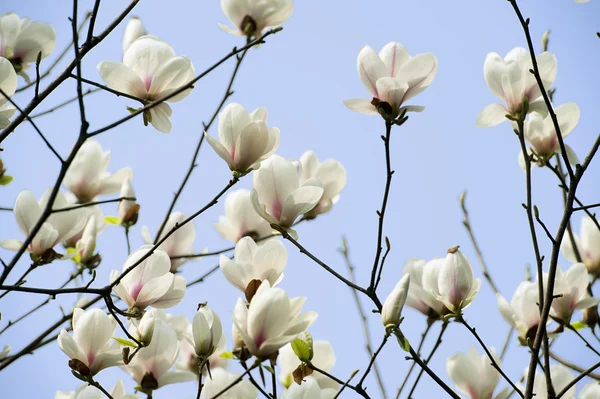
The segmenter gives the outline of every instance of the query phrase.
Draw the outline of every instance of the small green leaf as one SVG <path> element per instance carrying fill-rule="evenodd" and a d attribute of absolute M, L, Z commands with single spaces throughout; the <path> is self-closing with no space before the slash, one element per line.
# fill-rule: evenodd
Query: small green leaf
<path fill-rule="evenodd" d="M 233 359 L 235 358 L 234 353 L 225 351 L 220 354 L 220 358 L 229 359 Z"/>
<path fill-rule="evenodd" d="M 7 175 L 2 175 L 4 176 L 0 177 L 0 185 L 5 186 L 9 184 L 9 183 L 13 181 L 13 176 Z"/>
<path fill-rule="evenodd" d="M 116 225 L 121 225 L 121 220 L 119 217 L 115 216 L 105 216 L 104 219 L 107 224 Z"/>
<path fill-rule="evenodd" d="M 122 338 L 113 337 L 113 339 L 121 345 L 124 346 L 132 347 L 137 348 L 137 345 L 133 342 L 129 340 Z"/>
<path fill-rule="evenodd" d="M 571 323 L 571 327 L 575 329 L 576 330 L 581 330 L 586 328 L 586 325 L 583 320 L 578 321 L 573 323 Z"/>
<path fill-rule="evenodd" d="M 400 334 L 396 335 L 399 344 L 402 349 L 407 352 L 410 352 L 410 344 L 407 338 L 404 336 Z"/>
<path fill-rule="evenodd" d="M 263 365 L 262 367 L 272 374 L 275 375 L 275 371 L 269 366 Z"/>
<path fill-rule="evenodd" d="M 292 348 L 297 357 L 302 361 L 306 362 L 310 361 L 310 357 L 311 353 L 310 348 L 306 342 L 299 338 L 295 338 L 291 343 Z"/>

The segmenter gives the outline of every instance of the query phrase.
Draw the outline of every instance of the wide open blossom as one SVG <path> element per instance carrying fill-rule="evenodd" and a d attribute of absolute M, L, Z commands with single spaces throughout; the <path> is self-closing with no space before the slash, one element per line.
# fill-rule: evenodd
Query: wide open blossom
<path fill-rule="evenodd" d="M 182 226 L 172 234 L 163 242 L 159 245 L 158 249 L 165 251 L 170 258 L 171 266 L 170 271 L 174 273 L 178 271 L 178 267 L 185 263 L 189 259 L 183 258 L 171 259 L 174 257 L 189 254 L 193 252 L 193 245 L 196 235 L 196 229 L 192 220 Z M 181 212 L 175 212 L 170 214 L 168 219 L 157 241 L 161 239 L 177 225 L 181 223 L 189 217 Z M 145 243 L 149 245 L 153 243 L 147 226 L 142 226 L 142 237 Z"/>
<path fill-rule="evenodd" d="M 111 157 L 111 151 L 103 151 L 101 144 L 97 140 L 91 139 L 87 139 L 79 150 L 67 172 L 63 181 L 65 187 L 77 197 L 79 203 L 86 203 L 91 201 L 97 196 L 118 193 L 124 180 L 128 178 L 132 180 L 133 176 L 131 168 L 123 168 L 117 171 L 113 174 L 108 173 L 107 170 Z"/>
<path fill-rule="evenodd" d="M 151 391 L 168 384 L 190 381 L 196 379 L 196 375 L 188 371 L 178 370 L 170 370 L 175 363 L 179 352 L 179 345 L 176 332 L 171 326 L 159 319 L 155 319 L 153 334 L 150 345 L 140 349 L 126 368 L 133 378 L 144 391 Z"/>
<path fill-rule="evenodd" d="M 286 21 L 290 16 L 293 10 L 293 5 L 292 0 L 221 0 L 221 8 L 227 17 L 235 27 L 235 30 L 224 24 L 218 24 L 219 28 L 228 33 L 241 36 L 258 37 L 265 28 L 279 25 Z"/>
<path fill-rule="evenodd" d="M 76 308 L 73 313 L 72 325 L 74 330 L 72 336 L 63 328 L 58 337 L 58 344 L 60 348 L 70 359 L 69 366 L 83 376 L 94 375 L 105 368 L 122 364 L 121 350 L 118 345 L 111 344 L 117 323 L 115 319 L 100 309 L 93 309 L 86 311 L 80 308 Z"/>
<path fill-rule="evenodd" d="M 160 99 L 187 84 L 194 78 L 194 68 L 188 57 L 178 56 L 170 45 L 154 36 L 146 35 L 135 40 L 126 50 L 123 57 L 123 63 L 108 61 L 101 62 L 98 66 L 99 73 L 108 87 L 135 97 L 145 103 Z M 144 120 L 151 123 L 157 130 L 163 133 L 169 133 L 172 127 L 170 119 L 172 111 L 169 105 L 164 102 L 144 113 Z M 189 88 L 165 101 L 170 102 L 177 102 L 188 96 L 192 89 Z"/>
<path fill-rule="evenodd" d="M 389 326 L 398 326 L 401 320 L 402 311 L 408 295 L 410 282 L 410 274 L 404 274 L 392 291 L 386 298 L 382 308 L 381 315 L 383 325 L 387 328 Z"/>
<path fill-rule="evenodd" d="M 561 392 L 574 378 L 568 368 L 560 364 L 554 364 L 550 366 L 550 371 L 552 383 L 555 393 Z M 535 399 L 548 399 L 548 397 L 545 374 L 537 371 L 533 387 L 533 392 Z M 560 398 L 569 399 L 575 399 L 576 391 L 576 386 L 574 385 Z M 524 374 L 527 375 L 527 369 Z M 521 384 L 517 384 L 518 387 Z"/>
<path fill-rule="evenodd" d="M 105 394 L 97 388 L 88 384 L 82 384 L 74 391 L 68 392 L 60 391 L 56 392 L 54 399 L 102 399 L 106 398 Z M 113 399 L 139 399 L 139 396 L 132 394 L 125 394 L 125 388 L 121 380 L 119 378 L 110 392 L 110 394 Z"/>
<path fill-rule="evenodd" d="M 253 238 L 254 240 L 271 235 L 271 229 L 269 223 L 258 214 L 254 209 L 251 198 L 251 191 L 246 189 L 241 189 L 228 194 L 225 201 L 225 215 L 219 216 L 219 223 L 212 224 L 222 237 L 236 244 L 242 238 L 247 236 Z M 263 240 L 259 244 L 267 243 Z"/>
<path fill-rule="evenodd" d="M 46 57 L 54 50 L 56 43 L 56 32 L 52 26 L 44 22 L 32 21 L 28 18 L 21 18 L 15 13 L 6 13 L 0 17 L 0 56 L 9 60 L 13 65 L 16 72 L 21 74 L 30 67 L 29 63 L 35 63 L 40 52 L 42 59 Z"/>
<path fill-rule="evenodd" d="M 506 120 L 506 114 L 516 118 L 522 117 L 523 107 L 523 101 L 526 97 L 528 104 L 528 113 L 535 111 L 546 115 L 547 109 L 542 94 L 533 74 L 529 72 L 533 68 L 529 51 L 523 48 L 514 48 L 503 59 L 498 53 L 488 53 L 484 65 L 484 76 L 489 88 L 504 104 L 491 104 L 484 108 L 478 116 L 476 122 L 477 127 L 490 127 L 495 126 Z M 557 68 L 555 54 L 544 52 L 536 57 L 541 79 L 546 90 L 550 89 L 556 77 Z"/>
<path fill-rule="evenodd" d="M 349 108 L 354 111 L 366 114 L 381 114 L 388 118 L 394 118 L 405 110 L 419 112 L 423 110 L 423 106 L 408 106 L 404 105 L 407 101 L 425 90 L 432 82 L 437 72 L 437 58 L 431 53 L 426 53 L 410 56 L 404 46 L 396 42 L 389 42 L 378 54 L 369 46 L 364 46 L 359 53 L 357 63 L 358 74 L 363 84 L 372 95 L 373 99 L 355 99 L 345 100 L 344 104 Z"/>
<path fill-rule="evenodd" d="M 562 295 L 552 300 L 552 305 L 551 314 L 552 318 L 562 324 L 569 324 L 572 316 L 575 311 L 589 308 L 598 305 L 600 299 L 591 297 L 588 292 L 587 289 L 590 282 L 586 267 L 583 263 L 575 263 L 564 273 L 560 267 L 557 268 L 554 290 L 554 295 Z"/>
<path fill-rule="evenodd" d="M 277 240 L 270 240 L 263 245 L 258 246 L 251 237 L 244 237 L 237 242 L 235 249 L 235 260 L 231 260 L 228 256 L 221 255 L 220 260 L 220 267 L 227 280 L 237 288 L 244 292 L 251 281 L 256 280 L 262 281 L 267 280 L 273 288 L 283 279 L 283 271 L 286 265 L 288 256 L 285 247 L 281 241 Z"/>
<path fill-rule="evenodd" d="M 492 399 L 493 393 L 499 381 L 500 373 L 493 367 L 487 354 L 480 355 L 473 345 L 467 353 L 457 353 L 446 360 L 446 367 L 447 373 L 454 382 L 459 390 L 469 395 L 469 399 Z M 490 352 L 500 366 L 501 362 L 496 355 L 495 348 L 490 348 Z M 511 391 L 504 390 L 497 395 L 496 399 L 507 396 L 505 395 Z"/>
<path fill-rule="evenodd" d="M 246 347 L 251 354 L 260 358 L 267 358 L 292 340 L 300 333 L 304 331 L 313 323 L 317 316 L 316 312 L 311 311 L 300 313 L 306 298 L 302 297 L 289 298 L 286 292 L 280 288 L 272 288 L 266 279 L 260 286 L 253 297 L 249 306 L 239 297 L 232 317 L 238 333 Z"/>
<path fill-rule="evenodd" d="M 548 113 L 544 118 L 541 114 L 533 112 L 524 122 L 524 137 L 531 146 L 538 158 L 543 161 L 547 160 L 555 154 L 561 153 L 561 150 L 551 117 Z M 566 103 L 555 108 L 555 112 L 558 120 L 563 139 L 567 137 L 578 123 L 580 112 L 577 103 Z M 574 165 L 579 162 L 575 152 L 565 143 L 566 154 L 570 163 Z M 525 171 L 525 159 L 521 150 L 518 157 L 519 166 Z M 512 125 L 516 127 L 516 122 Z"/>
<path fill-rule="evenodd" d="M 11 63 L 6 58 L 0 57 L 0 88 L 7 96 L 12 97 L 14 94 L 17 87 L 17 76 Z M 0 94 L 0 129 L 6 128 L 10 123 L 10 118 L 14 115 L 16 108 L 11 104 L 7 98 Z M 0 49 L 2 44 L 2 37 L 0 32 Z"/>
<path fill-rule="evenodd" d="M 580 235 L 572 234 L 581 260 L 586 266 L 588 272 L 594 276 L 600 275 L 600 230 L 589 216 L 582 216 Z M 565 258 L 574 263 L 578 262 L 578 260 L 573 245 L 568 233 L 565 233 L 561 245 L 561 250 Z"/>
<path fill-rule="evenodd" d="M 448 312 L 445 304 L 425 288 L 424 278 L 431 279 L 427 286 L 435 286 L 438 281 L 441 268 L 444 263 L 444 258 L 434 258 L 428 262 L 422 259 L 414 258 L 409 258 L 404 266 L 403 274 L 410 274 L 410 282 L 406 305 L 420 312 L 429 318 L 436 320 Z"/>
<path fill-rule="evenodd" d="M 267 113 L 265 107 L 259 107 L 249 114 L 240 104 L 231 103 L 219 114 L 218 127 L 218 141 L 205 132 L 206 139 L 215 151 L 228 165 L 231 171 L 243 174 L 260 168 L 260 162 L 271 156 L 276 150 L 279 145 L 280 131 L 275 127 L 267 127 Z"/>
<path fill-rule="evenodd" d="M 291 344 L 287 344 L 279 350 L 278 365 L 280 370 L 279 379 L 284 387 L 289 388 L 295 384 L 292 373 L 302 363 L 292 349 Z M 313 343 L 313 357 L 310 362 L 316 367 L 326 372 L 330 372 L 333 368 L 336 362 L 335 354 L 332 346 L 328 341 L 322 340 L 315 340 Z M 328 388 L 337 389 L 339 384 L 330 378 L 320 373 L 316 372 L 311 375 L 322 390 Z"/>
<path fill-rule="evenodd" d="M 256 212 L 271 224 L 278 225 L 285 229 L 290 229 L 297 218 L 313 209 L 319 202 L 323 193 L 320 181 L 316 178 L 311 178 L 305 181 L 301 181 L 301 171 L 290 161 L 278 155 L 274 155 L 262 163 L 262 167 L 253 173 L 253 188 L 251 196 L 253 205 Z"/>
<path fill-rule="evenodd" d="M 81 208 L 68 211 L 52 213 L 46 220 L 28 247 L 29 252 L 38 257 L 42 257 L 44 253 L 58 244 L 62 241 L 67 240 L 77 234 L 84 228 L 87 218 L 87 213 Z M 14 212 L 18 225 L 25 236 L 28 236 L 38 221 L 49 200 L 53 188 L 48 188 L 38 202 L 32 192 L 28 190 L 21 191 L 17 197 L 14 206 Z M 53 209 L 58 209 L 70 206 L 65 196 L 62 192 L 58 191 L 53 205 Z M 6 249 L 17 251 L 23 243 L 19 240 L 12 240 L 0 241 L 0 246 Z"/>
<path fill-rule="evenodd" d="M 327 213 L 339 199 L 339 195 L 346 183 L 346 171 L 341 163 L 333 159 L 329 159 L 323 162 L 319 161 L 316 155 L 313 151 L 307 151 L 300 157 L 299 162 L 301 166 L 301 181 L 303 182 L 312 178 L 317 178 L 321 182 L 323 189 L 323 194 L 318 204 L 305 215 L 308 217 L 315 217 L 321 214 Z"/>
<path fill-rule="evenodd" d="M 539 292 L 537 280 L 532 281 L 534 282 L 526 281 L 521 282 L 517 288 L 512 298 L 510 304 L 501 294 L 497 294 L 497 302 L 499 310 L 504 319 L 517 331 L 519 340 L 522 345 L 527 345 L 527 339 L 533 341 L 540 322 L 539 297 Z"/>
<path fill-rule="evenodd" d="M 212 378 L 207 378 L 204 383 L 205 384 L 202 393 L 202 398 L 206 399 L 210 399 L 214 397 L 233 383 L 239 378 L 240 374 L 235 372 L 230 372 L 222 368 L 218 368 L 211 371 Z M 245 379 L 234 385 L 219 397 L 219 399 L 256 399 L 258 396 L 258 391 L 248 379 Z"/>
<path fill-rule="evenodd" d="M 281 399 L 333 399 L 336 395 L 338 391 L 334 388 L 324 388 L 318 383 L 314 377 L 318 373 L 314 373 L 312 376 L 305 377 L 301 385 L 294 383 L 285 391 L 281 397 Z"/>
<path fill-rule="evenodd" d="M 166 252 L 156 249 L 153 254 L 146 258 L 120 281 L 113 289 L 118 296 L 128 305 L 130 309 L 135 308 L 142 310 L 149 306 L 157 308 L 169 308 L 180 302 L 184 296 L 186 287 L 184 278 L 180 276 L 175 276 L 169 271 L 171 266 L 169 257 Z M 152 249 L 153 245 L 146 245 L 139 248 L 128 257 L 123 267 L 123 272 L 136 263 Z M 110 277 L 111 285 L 121 274 L 117 270 L 112 270 Z"/>
<path fill-rule="evenodd" d="M 123 53 L 124 53 L 134 41 L 143 36 L 147 35 L 147 32 L 138 16 L 132 16 L 126 26 L 122 41 Z"/>

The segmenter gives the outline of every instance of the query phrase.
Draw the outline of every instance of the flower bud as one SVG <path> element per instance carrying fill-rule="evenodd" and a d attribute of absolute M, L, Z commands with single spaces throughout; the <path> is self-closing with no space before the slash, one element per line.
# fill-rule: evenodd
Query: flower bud
<path fill-rule="evenodd" d="M 205 305 L 200 308 L 194 317 L 192 324 L 192 335 L 194 343 L 195 354 L 200 358 L 206 358 L 213 354 L 222 336 L 222 326 L 219 316 L 209 307 Z"/>
<path fill-rule="evenodd" d="M 85 264 L 93 258 L 96 247 L 96 243 L 97 229 L 96 220 L 95 216 L 91 216 L 88 220 L 82 236 L 80 240 L 76 244 L 77 251 L 80 256 L 80 263 Z"/>
<path fill-rule="evenodd" d="M 137 39 L 142 36 L 146 35 L 147 33 L 140 19 L 136 16 L 132 16 L 125 29 L 122 45 L 123 45 L 123 52 L 125 52 L 130 45 Z"/>
<path fill-rule="evenodd" d="M 481 283 L 481 279 L 475 279 L 473 275 L 472 266 L 462 252 L 458 250 L 458 245 L 449 249 L 448 253 L 440 272 L 438 280 L 439 295 L 448 309 L 455 314 L 459 314 L 461 310 L 468 306 L 479 290 Z"/>
<path fill-rule="evenodd" d="M 141 342 L 144 346 L 148 346 L 151 342 L 155 324 L 155 320 L 154 316 L 152 312 L 145 312 L 136 328 L 137 340 Z"/>
<path fill-rule="evenodd" d="M 410 274 L 405 274 L 396 285 L 385 301 L 381 312 L 383 325 L 387 328 L 389 325 L 396 327 L 399 325 L 403 307 L 406 301 L 409 289 L 410 281 Z"/>
<path fill-rule="evenodd" d="M 121 200 L 118 205 L 118 213 L 121 223 L 124 227 L 129 228 L 137 222 L 139 206 L 135 201 L 131 200 Z M 135 193 L 131 184 L 131 180 L 128 178 L 123 181 L 120 193 L 121 197 L 135 197 Z"/>

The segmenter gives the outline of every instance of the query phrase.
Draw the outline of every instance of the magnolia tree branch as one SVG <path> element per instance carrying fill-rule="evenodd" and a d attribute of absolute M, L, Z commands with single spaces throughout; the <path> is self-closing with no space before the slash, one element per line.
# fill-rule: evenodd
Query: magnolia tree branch
<path fill-rule="evenodd" d="M 571 369 L 580 373 L 586 373 L 587 376 L 597 381 L 600 381 L 600 374 L 596 374 L 591 371 L 587 374 L 586 372 L 587 370 L 580 366 L 561 357 L 551 350 L 549 353 L 550 357 L 559 363 Z"/>
<path fill-rule="evenodd" d="M 435 353 L 440 346 L 442 342 L 442 338 L 445 331 L 448 325 L 448 322 L 443 322 L 439 335 L 429 355 L 425 361 L 425 364 L 429 364 Z M 418 374 L 408 395 L 408 398 L 411 398 L 419 382 L 424 371 L 423 367 Z M 420 346 L 417 352 L 418 354 L 420 351 Z M 413 366 L 415 363 L 413 361 Z M 421 346 L 423 339 L 420 345 Z"/>
<path fill-rule="evenodd" d="M 578 382 L 585 377 L 589 375 L 596 369 L 600 367 L 600 362 L 598 362 L 585 370 L 575 378 L 569 383 L 556 395 L 556 399 L 559 399 L 566 394 L 567 391 L 571 388 L 576 385 L 577 381 Z"/>
<path fill-rule="evenodd" d="M 428 333 L 430 331 L 431 327 L 434 323 L 431 319 L 427 319 L 427 325 L 425 331 L 421 335 L 421 339 L 417 349 L 417 354 L 421 356 L 421 351 Z M 396 399 L 399 399 L 401 394 L 409 379 L 416 364 L 417 363 L 413 361 L 402 383 L 398 389 L 396 396 Z"/>

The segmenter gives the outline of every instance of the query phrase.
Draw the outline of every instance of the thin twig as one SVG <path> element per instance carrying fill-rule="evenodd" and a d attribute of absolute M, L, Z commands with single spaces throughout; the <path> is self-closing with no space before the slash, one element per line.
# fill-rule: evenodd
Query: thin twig
<path fill-rule="evenodd" d="M 561 357 L 554 352 L 550 351 L 549 354 L 551 358 L 565 366 L 571 369 L 580 373 L 582 373 L 586 371 L 584 368 Z M 597 381 L 600 381 L 600 374 L 596 374 L 591 372 L 587 374 L 590 378 L 591 378 Z"/>
<path fill-rule="evenodd" d="M 401 394 L 409 379 L 416 364 L 417 363 L 413 361 L 401 385 L 398 389 L 396 396 L 396 399 L 399 399 Z M 425 331 L 421 335 L 421 340 L 417 349 L 417 354 L 421 355 L 421 351 L 425 341 L 427 335 L 431 328 L 434 323 L 431 319 L 427 319 L 427 325 Z"/>
<path fill-rule="evenodd" d="M 57 213 L 69 211 L 82 208 L 89 207 L 102 204 L 110 203 L 119 202 L 123 200 L 127 200 L 136 201 L 136 197 L 118 197 L 120 198 L 89 202 L 82 204 L 75 205 L 63 208 L 52 209 L 51 213 Z"/>
<path fill-rule="evenodd" d="M 370 372 L 370 371 L 374 364 L 378 355 L 381 351 L 385 345 L 390 335 L 386 334 L 385 334 L 380 345 L 371 357 L 371 358 L 367 367 L 363 375 L 356 386 L 358 390 L 359 389 L 365 390 L 362 386 L 362 385 L 364 381 L 367 377 Z"/>
<path fill-rule="evenodd" d="M 94 86 L 98 89 L 114 94 L 119 97 L 124 97 L 136 101 L 140 102 L 141 104 L 145 104 L 146 102 L 145 100 L 141 99 L 130 94 L 118 91 L 107 86 L 84 78 L 78 78 L 75 74 L 70 74 L 70 77 L 92 86 Z"/>
<path fill-rule="evenodd" d="M 447 328 L 448 324 L 447 322 L 443 322 L 439 335 L 427 359 L 425 360 L 425 364 L 429 364 L 435 353 L 442 343 L 442 339 L 443 335 Z M 424 370 L 422 368 L 419 372 L 407 397 L 411 398 L 423 374 Z"/>
<path fill-rule="evenodd" d="M 591 373 L 591 372 L 600 367 L 600 362 L 597 362 L 597 363 L 593 365 L 584 371 L 575 378 L 570 382 L 556 395 L 556 399 L 560 399 L 562 396 L 566 394 L 568 390 L 576 385 L 576 383 Z"/>
<path fill-rule="evenodd" d="M 567 325 L 566 328 L 572 331 L 583 341 L 586 346 L 587 347 L 598 356 L 600 356 L 600 352 L 599 352 L 585 339 L 578 330 L 570 325 Z"/>

